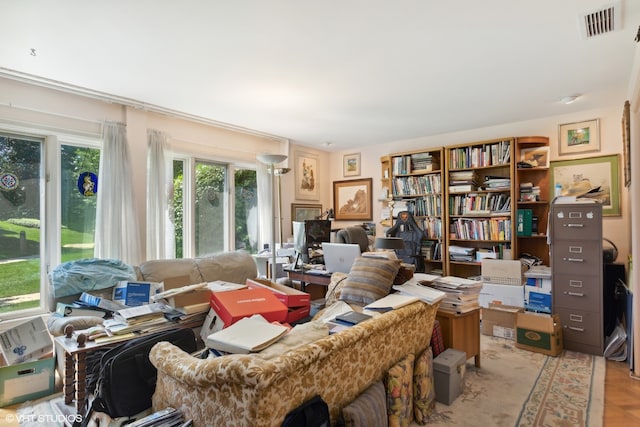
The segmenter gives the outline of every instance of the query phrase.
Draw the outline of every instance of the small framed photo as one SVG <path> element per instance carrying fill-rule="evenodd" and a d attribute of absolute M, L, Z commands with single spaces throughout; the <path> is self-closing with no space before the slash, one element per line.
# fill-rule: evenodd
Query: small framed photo
<path fill-rule="evenodd" d="M 344 181 L 335 181 L 333 185 L 334 211 L 336 220 L 350 220 L 369 221 L 373 219 L 372 210 L 372 178 Z"/>
<path fill-rule="evenodd" d="M 586 121 L 559 125 L 559 155 L 565 155 L 588 152 L 600 151 L 599 119 L 594 119 Z"/>
<path fill-rule="evenodd" d="M 526 167 L 537 168 L 548 168 L 549 164 L 550 148 L 547 146 L 543 147 L 539 147 L 527 148 L 520 150 L 520 157 L 519 161 L 525 165 L 522 165 Z"/>
<path fill-rule="evenodd" d="M 352 154 L 348 154 L 343 156 L 343 176 L 347 177 L 348 176 L 360 176 L 361 172 L 361 153 L 354 153 Z"/>

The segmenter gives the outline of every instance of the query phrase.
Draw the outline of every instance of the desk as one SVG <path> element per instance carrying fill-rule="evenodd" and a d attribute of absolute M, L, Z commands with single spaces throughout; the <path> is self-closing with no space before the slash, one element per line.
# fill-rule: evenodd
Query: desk
<path fill-rule="evenodd" d="M 311 274 L 301 269 L 285 269 L 288 275 L 288 279 L 298 281 L 301 283 L 301 290 L 307 293 L 306 286 L 309 285 L 315 285 L 324 287 L 325 289 L 323 293 L 319 298 L 324 297 L 326 293 L 326 289 L 331 281 L 331 275 L 327 275 Z"/>
<path fill-rule="evenodd" d="M 440 324 L 442 331 L 444 347 L 457 349 L 466 353 L 467 359 L 475 356 L 475 366 L 480 368 L 480 309 L 479 308 L 470 312 L 462 314 L 455 314 L 442 311 L 437 311 L 436 318 Z"/>

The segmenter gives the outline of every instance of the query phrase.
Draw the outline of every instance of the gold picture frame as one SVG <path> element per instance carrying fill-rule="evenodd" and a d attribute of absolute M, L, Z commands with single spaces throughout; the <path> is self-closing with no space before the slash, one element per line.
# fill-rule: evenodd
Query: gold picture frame
<path fill-rule="evenodd" d="M 559 125 L 559 155 L 568 155 L 580 153 L 600 151 L 600 143 L 599 118 L 586 121 L 564 124 Z"/>
<path fill-rule="evenodd" d="M 317 155 L 311 153 L 300 151 L 295 152 L 295 198 L 305 200 L 319 200 L 319 176 L 318 172 L 319 168 L 319 160 Z"/>
<path fill-rule="evenodd" d="M 333 184 L 333 193 L 335 220 L 346 220 L 369 221 L 373 219 L 372 210 L 372 178 L 362 179 L 342 181 L 335 181 Z"/>
<path fill-rule="evenodd" d="M 631 160 L 630 145 L 631 141 L 630 134 L 630 102 L 626 100 L 623 108 L 622 123 L 623 153 L 624 159 L 624 186 L 628 188 L 631 184 Z"/>
<path fill-rule="evenodd" d="M 353 153 L 351 154 L 347 154 L 343 156 L 343 176 L 347 177 L 350 176 L 361 176 L 361 153 Z"/>

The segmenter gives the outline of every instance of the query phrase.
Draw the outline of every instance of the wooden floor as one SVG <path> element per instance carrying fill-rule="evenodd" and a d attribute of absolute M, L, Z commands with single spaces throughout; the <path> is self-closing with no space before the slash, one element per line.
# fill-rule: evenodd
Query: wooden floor
<path fill-rule="evenodd" d="M 618 362 L 607 360 L 606 370 L 605 391 L 604 427 L 633 426 L 640 425 L 640 379 L 634 379 L 630 377 L 629 365 L 625 362 Z"/>

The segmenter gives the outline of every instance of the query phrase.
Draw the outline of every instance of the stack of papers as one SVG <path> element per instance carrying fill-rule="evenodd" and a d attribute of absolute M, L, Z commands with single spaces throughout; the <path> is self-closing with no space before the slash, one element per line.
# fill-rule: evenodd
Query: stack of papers
<path fill-rule="evenodd" d="M 364 309 L 369 310 L 380 312 L 384 312 L 400 308 L 407 305 L 420 300 L 417 296 L 398 293 L 393 293 L 377 300 L 372 303 L 365 306 Z"/>
<path fill-rule="evenodd" d="M 239 320 L 228 327 L 223 329 L 208 336 L 206 340 L 206 346 L 217 351 L 226 353 L 247 354 L 251 352 L 257 352 L 262 350 L 273 344 L 288 332 L 289 328 L 281 324 L 268 322 L 265 318 L 260 315 L 254 315 L 250 317 L 245 317 Z"/>
<path fill-rule="evenodd" d="M 443 292 L 432 288 L 427 285 L 411 280 L 401 285 L 394 285 L 393 289 L 397 291 L 402 295 L 416 298 L 424 302 L 432 305 L 442 300 L 447 295 Z"/>
<path fill-rule="evenodd" d="M 480 281 L 452 276 L 447 276 L 443 277 L 439 277 L 427 285 L 436 290 L 442 291 L 445 295 L 440 304 L 439 310 L 452 313 L 459 314 L 470 312 L 480 307 L 479 300 L 479 295 L 483 285 Z"/>

